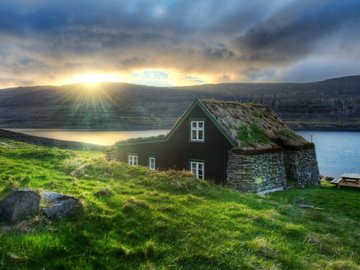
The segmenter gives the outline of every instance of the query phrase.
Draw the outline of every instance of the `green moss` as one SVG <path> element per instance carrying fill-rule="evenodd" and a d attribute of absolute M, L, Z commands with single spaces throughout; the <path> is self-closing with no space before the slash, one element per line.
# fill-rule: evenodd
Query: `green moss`
<path fill-rule="evenodd" d="M 268 138 L 263 130 L 254 123 L 250 124 L 244 124 L 239 127 L 237 131 L 237 138 L 241 141 L 242 145 L 240 146 L 249 146 L 255 144 L 270 144 L 271 142 L 269 138 Z"/>
<path fill-rule="evenodd" d="M 260 111 L 255 111 L 251 114 L 256 118 L 262 118 L 264 115 L 264 113 Z"/>

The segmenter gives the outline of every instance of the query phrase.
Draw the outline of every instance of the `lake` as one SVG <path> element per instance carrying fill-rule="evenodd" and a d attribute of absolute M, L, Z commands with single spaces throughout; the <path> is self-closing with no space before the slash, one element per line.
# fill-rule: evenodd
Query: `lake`
<path fill-rule="evenodd" d="M 360 173 L 360 132 L 338 131 L 298 131 L 298 133 L 306 139 L 315 143 L 320 172 L 322 175 L 339 176 L 346 172 Z M 51 138 L 64 140 L 77 141 L 102 145 L 111 145 L 118 141 L 139 137 L 146 137 L 166 134 L 169 130 L 156 130 L 134 131 L 96 131 L 62 130 L 40 129 L 11 129 L 11 130 L 31 135 Z"/>
<path fill-rule="evenodd" d="M 61 140 L 76 141 L 94 144 L 103 145 L 111 145 L 117 142 L 122 140 L 126 140 L 132 138 L 143 137 L 147 137 L 166 134 L 169 130 L 156 130 L 134 131 L 95 131 L 73 130 L 44 129 L 9 129 L 9 130 L 26 134 L 36 136 L 57 139 Z"/>
<path fill-rule="evenodd" d="M 331 176 L 340 176 L 344 173 L 349 172 L 356 173 L 360 173 L 360 132 L 342 131 L 297 131 L 297 133 L 304 137 L 307 140 L 315 143 L 318 162 L 319 164 L 320 174 Z"/>

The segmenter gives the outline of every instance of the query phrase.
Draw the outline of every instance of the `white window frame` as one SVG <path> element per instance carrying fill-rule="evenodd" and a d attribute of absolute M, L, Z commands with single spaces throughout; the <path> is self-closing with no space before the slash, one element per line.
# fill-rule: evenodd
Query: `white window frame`
<path fill-rule="evenodd" d="M 193 175 L 197 178 L 200 179 L 204 179 L 205 175 L 205 163 L 201 161 L 190 161 L 190 170 Z M 202 168 L 202 175 L 200 172 Z"/>
<path fill-rule="evenodd" d="M 156 158 L 153 156 L 152 156 L 148 158 L 149 169 L 152 170 L 156 170 Z"/>
<path fill-rule="evenodd" d="M 205 121 L 201 120 L 193 120 L 195 121 L 190 121 L 190 141 L 195 142 L 204 142 L 205 140 Z M 202 137 L 199 135 L 202 134 Z"/>
<path fill-rule="evenodd" d="M 138 155 L 134 154 L 128 154 L 128 164 L 132 166 L 137 166 L 138 164 Z"/>

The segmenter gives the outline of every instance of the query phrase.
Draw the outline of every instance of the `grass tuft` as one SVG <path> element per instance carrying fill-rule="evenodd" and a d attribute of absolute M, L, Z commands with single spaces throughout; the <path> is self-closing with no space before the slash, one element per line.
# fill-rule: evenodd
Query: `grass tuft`
<path fill-rule="evenodd" d="M 271 141 L 267 136 L 263 130 L 256 125 L 257 124 L 251 123 L 253 124 L 242 124 L 242 125 L 238 127 L 237 136 L 237 137 L 241 142 L 241 147 L 244 147 L 259 144 L 269 144 L 272 142 Z"/>

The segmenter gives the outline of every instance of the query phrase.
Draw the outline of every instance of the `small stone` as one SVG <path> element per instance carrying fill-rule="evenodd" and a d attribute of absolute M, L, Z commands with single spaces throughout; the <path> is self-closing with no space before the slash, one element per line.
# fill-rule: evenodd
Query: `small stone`
<path fill-rule="evenodd" d="M 50 219 L 66 219 L 74 216 L 75 214 L 82 206 L 78 198 L 63 194 L 59 193 L 46 191 L 42 191 L 40 194 L 43 201 L 44 206 L 42 209 L 43 214 Z"/>
<path fill-rule="evenodd" d="M 11 260 L 16 261 L 22 260 L 23 258 L 13 253 L 9 253 L 7 254 Z"/>
<path fill-rule="evenodd" d="M 85 166 L 86 168 L 87 164 L 83 164 L 81 165 L 70 173 L 70 176 L 76 177 L 78 178 L 84 175 L 85 171 Z"/>
<path fill-rule="evenodd" d="M 40 196 L 33 191 L 29 189 L 20 190 L 14 191 L 8 195 L 5 199 L 0 202 L 0 221 L 10 222 L 13 223 L 25 219 L 34 217 L 38 213 L 39 209 Z"/>
<path fill-rule="evenodd" d="M 303 204 L 299 204 L 298 207 L 301 208 L 308 208 L 318 210 L 325 210 L 322 208 L 316 207 L 312 205 Z"/>
<path fill-rule="evenodd" d="M 100 191 L 94 193 L 94 196 L 100 197 L 103 196 L 108 196 L 112 193 L 107 189 L 104 189 Z"/>

